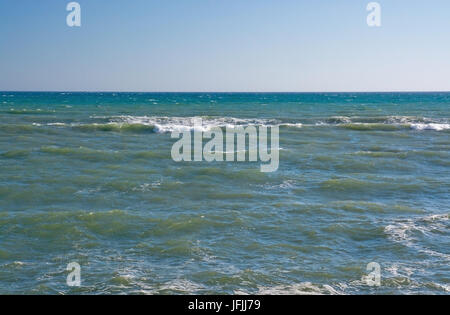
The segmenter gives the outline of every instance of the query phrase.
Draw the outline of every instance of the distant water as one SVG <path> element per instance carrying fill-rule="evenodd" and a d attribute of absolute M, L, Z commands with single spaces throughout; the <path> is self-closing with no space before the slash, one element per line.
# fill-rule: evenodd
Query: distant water
<path fill-rule="evenodd" d="M 305 94 L 186 94 L 104 93 L 22 93 L 0 92 L 0 293 L 72 293 L 187 294 L 226 293 L 292 294 L 310 293 L 339 294 L 382 293 L 416 293 L 449 294 L 450 287 L 450 93 Z M 280 125 L 280 167 L 276 173 L 260 173 L 258 163 L 218 162 L 174 163 L 169 152 L 175 140 L 170 138 L 170 131 L 192 128 L 195 117 L 202 117 L 205 127 L 239 125 Z M 371 287 L 361 280 L 370 261 L 381 265 L 381 287 Z M 81 266 L 81 288 L 66 286 L 66 265 L 77 261 Z"/>

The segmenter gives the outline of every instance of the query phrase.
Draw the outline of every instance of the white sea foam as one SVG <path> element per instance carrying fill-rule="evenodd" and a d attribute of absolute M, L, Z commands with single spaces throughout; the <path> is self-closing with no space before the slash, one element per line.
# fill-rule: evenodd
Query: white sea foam
<path fill-rule="evenodd" d="M 286 123 L 282 124 L 278 124 L 278 126 L 282 127 L 281 126 L 291 127 L 300 128 L 304 125 L 301 123 Z"/>
<path fill-rule="evenodd" d="M 154 132 L 159 133 L 181 132 L 188 131 L 199 131 L 204 132 L 212 130 L 214 128 L 224 128 L 233 129 L 241 127 L 254 126 L 277 127 L 302 128 L 302 123 L 282 123 L 275 119 L 245 119 L 230 117 L 220 117 L 214 118 L 206 117 L 160 117 L 138 116 L 115 116 L 111 117 L 99 116 L 91 116 L 90 119 L 107 119 L 108 121 L 104 123 L 95 122 L 89 123 L 71 123 L 55 122 L 44 124 L 48 126 L 64 127 L 62 126 L 76 127 L 103 126 L 108 125 L 122 127 L 128 125 L 137 125 L 153 127 Z M 42 124 L 32 123 L 36 126 L 42 126 Z"/>
<path fill-rule="evenodd" d="M 53 123 L 48 123 L 47 126 L 64 126 L 67 124 L 60 122 L 57 122 Z"/>
<path fill-rule="evenodd" d="M 150 183 L 145 183 L 131 189 L 134 191 L 147 192 L 157 188 L 161 186 L 161 181 L 158 181 Z"/>
<path fill-rule="evenodd" d="M 392 277 L 393 284 L 402 285 L 403 279 L 408 282 L 408 289 L 415 289 L 422 288 L 427 283 L 419 283 L 413 280 L 412 276 L 417 273 L 422 274 L 426 274 L 430 264 L 434 263 L 447 264 L 450 262 L 450 255 L 432 248 L 426 245 L 429 241 L 433 239 L 433 235 L 439 234 L 448 233 L 449 229 L 448 223 L 450 216 L 449 214 L 437 214 L 411 219 L 398 220 L 391 224 L 385 227 L 385 232 L 392 241 L 399 243 L 419 253 L 427 255 L 429 259 L 411 264 L 399 263 L 394 263 L 390 266 L 386 267 L 385 271 L 389 273 Z M 433 282 L 427 284 L 447 292 L 449 291 L 449 285 Z"/>
<path fill-rule="evenodd" d="M 270 287 L 258 287 L 257 295 L 341 295 L 345 293 L 336 289 L 329 285 L 322 285 L 314 284 L 310 282 L 303 282 L 298 284 L 286 285 L 282 285 Z M 245 293 L 243 292 L 236 292 L 237 294 L 240 293 Z"/>
<path fill-rule="evenodd" d="M 391 265 L 384 268 L 388 273 L 394 277 L 403 277 L 409 279 L 416 271 L 417 273 L 417 269 L 404 265 L 406 264 L 395 263 Z"/>
<path fill-rule="evenodd" d="M 352 123 L 352 118 L 344 116 L 334 116 L 332 117 L 327 119 L 327 122 L 330 123 L 334 123 L 345 124 Z"/>
<path fill-rule="evenodd" d="M 408 127 L 415 130 L 422 131 L 430 130 L 441 131 L 450 129 L 450 124 L 447 118 L 432 118 L 412 116 L 392 116 L 370 117 L 363 117 L 357 116 L 353 117 L 341 116 L 334 116 L 329 118 L 321 120 L 315 123 L 315 126 L 326 126 L 335 125 L 339 126 L 352 124 L 357 125 L 371 126 L 384 125 L 389 125 L 401 127 Z"/>
<path fill-rule="evenodd" d="M 186 279 L 175 279 L 177 280 L 170 281 L 161 286 L 160 291 L 163 290 L 176 291 L 188 293 L 194 293 L 204 288 L 202 285 L 188 280 Z"/>
<path fill-rule="evenodd" d="M 448 233 L 448 222 L 450 215 L 448 214 L 438 214 L 436 215 L 432 215 L 420 218 L 412 219 L 399 220 L 385 227 L 384 231 L 389 237 L 393 241 L 400 243 L 417 251 L 431 256 L 438 257 L 447 261 L 450 261 L 450 255 L 428 248 L 420 244 L 423 243 L 417 233 L 425 238 L 437 232 L 442 233 Z"/>
<path fill-rule="evenodd" d="M 450 129 L 450 124 L 440 123 L 416 123 L 410 125 L 412 129 L 419 130 L 431 130 L 440 131 Z"/>
<path fill-rule="evenodd" d="M 437 131 L 442 131 L 450 129 L 450 124 L 447 118 L 435 119 L 423 117 L 407 116 L 358 117 L 335 116 L 317 121 L 305 125 L 299 122 L 291 121 L 284 121 L 277 119 L 251 118 L 219 117 L 200 116 L 184 117 L 148 116 L 137 116 L 124 115 L 120 116 L 91 116 L 90 119 L 103 119 L 108 121 L 101 123 L 97 122 L 87 123 L 67 123 L 57 122 L 47 123 L 46 126 L 67 126 L 76 127 L 104 125 L 109 125 L 121 127 L 125 125 L 139 125 L 152 127 L 155 133 L 161 133 L 179 132 L 190 131 L 200 131 L 204 132 L 212 130 L 214 128 L 227 128 L 232 129 L 240 127 L 255 126 L 298 128 L 305 126 L 342 126 L 346 127 L 354 125 L 357 126 L 366 126 L 371 129 L 385 128 L 382 126 L 396 126 L 400 128 L 409 128 L 413 130 L 422 131 L 432 130 Z"/>
<path fill-rule="evenodd" d="M 110 118 L 110 123 L 117 123 L 136 124 L 149 126 L 153 126 L 156 133 L 167 133 L 175 131 L 181 132 L 186 131 L 208 131 L 214 128 L 224 128 L 222 127 L 233 128 L 251 126 L 272 126 L 278 123 L 278 120 L 268 119 L 245 119 L 230 117 L 219 117 L 215 118 L 207 117 L 160 117 L 138 116 L 116 116 Z"/>

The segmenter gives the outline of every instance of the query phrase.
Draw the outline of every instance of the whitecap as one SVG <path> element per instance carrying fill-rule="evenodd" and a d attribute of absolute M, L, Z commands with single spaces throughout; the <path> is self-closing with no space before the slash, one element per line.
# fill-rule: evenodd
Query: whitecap
<path fill-rule="evenodd" d="M 56 123 L 49 123 L 46 125 L 51 126 L 64 126 L 67 124 L 59 122 L 54 122 Z"/>
<path fill-rule="evenodd" d="M 204 288 L 203 287 L 203 286 L 197 283 L 190 281 L 186 279 L 175 279 L 177 280 L 170 281 L 166 283 L 161 286 L 160 290 L 166 290 L 183 292 L 190 293 L 194 293 Z"/>
<path fill-rule="evenodd" d="M 298 284 L 286 285 L 282 285 L 270 287 L 258 287 L 257 295 L 340 295 L 344 294 L 343 292 L 334 288 L 330 285 L 322 285 L 314 284 L 310 282 L 303 282 Z"/>
<path fill-rule="evenodd" d="M 385 227 L 384 231 L 392 241 L 400 243 L 419 252 L 426 254 L 430 256 L 438 257 L 447 261 L 450 261 L 450 255 L 448 254 L 439 252 L 421 245 L 421 240 L 414 233 L 419 232 L 424 237 L 430 236 L 433 232 L 448 233 L 448 222 L 450 215 L 448 214 L 437 214 L 413 219 L 399 220 Z"/>
<path fill-rule="evenodd" d="M 200 131 L 204 132 L 212 130 L 214 128 L 234 128 L 250 126 L 271 126 L 279 122 L 273 119 L 246 119 L 230 117 L 202 117 L 198 116 L 190 117 L 168 117 L 146 116 L 115 116 L 113 117 L 109 117 L 111 123 L 117 123 L 138 124 L 152 126 L 155 128 L 155 132 L 160 133 L 164 133 L 190 131 Z"/>
<path fill-rule="evenodd" d="M 417 130 L 431 130 L 440 131 L 450 129 L 450 124 L 442 123 L 416 123 L 410 125 L 412 129 Z"/>
<path fill-rule="evenodd" d="M 285 123 L 284 124 L 280 124 L 277 126 L 283 127 L 281 126 L 291 127 L 300 128 L 304 125 L 301 123 Z"/>

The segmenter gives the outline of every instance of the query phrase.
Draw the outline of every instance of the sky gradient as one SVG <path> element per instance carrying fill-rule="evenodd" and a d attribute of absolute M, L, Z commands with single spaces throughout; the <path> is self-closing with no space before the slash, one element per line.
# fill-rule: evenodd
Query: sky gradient
<path fill-rule="evenodd" d="M 378 28 L 369 27 L 366 22 L 368 0 L 317 0 L 313 1 L 293 0 L 107 0 L 80 0 L 82 25 L 71 29 L 66 23 L 68 0 L 0 0 L 0 91 L 194 91 L 293 92 L 340 91 L 450 91 L 450 0 L 378 0 L 382 8 L 382 26 Z"/>

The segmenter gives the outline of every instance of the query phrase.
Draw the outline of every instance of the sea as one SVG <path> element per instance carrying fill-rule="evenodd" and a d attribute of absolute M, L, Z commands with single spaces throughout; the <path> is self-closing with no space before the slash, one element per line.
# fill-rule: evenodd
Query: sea
<path fill-rule="evenodd" d="M 450 93 L 150 93 L 0 92 L 0 294 L 397 294 L 450 294 Z M 273 172 L 260 172 L 260 162 L 239 161 L 174 161 L 170 152 L 176 140 L 171 132 L 191 130 L 200 117 L 205 129 L 256 126 L 279 126 L 279 168 Z M 72 275 L 71 262 L 78 265 L 79 287 L 70 281 Z"/>

